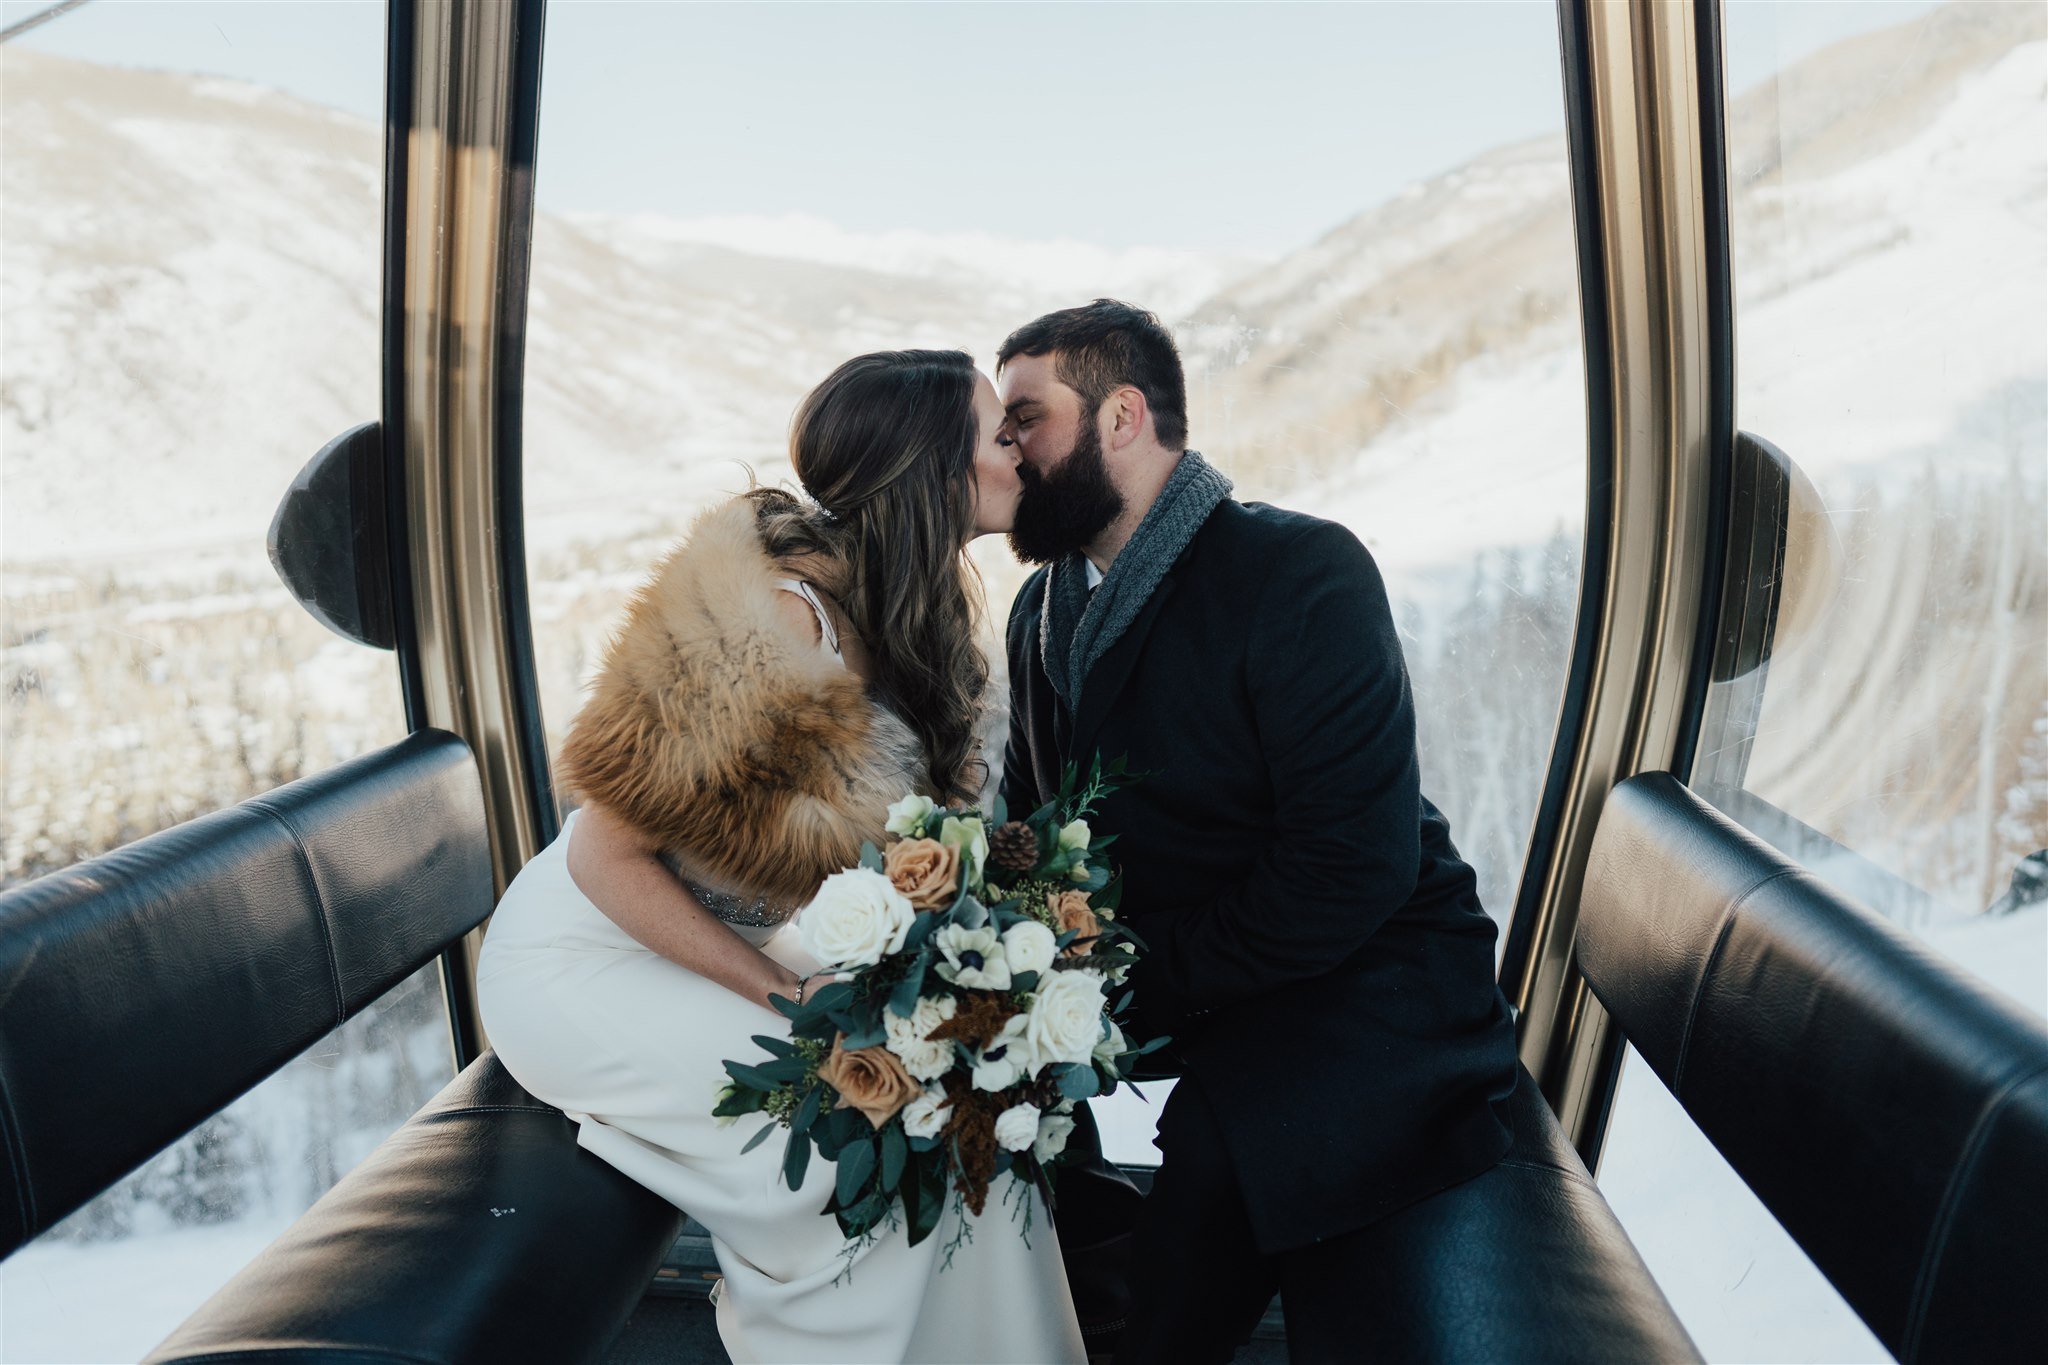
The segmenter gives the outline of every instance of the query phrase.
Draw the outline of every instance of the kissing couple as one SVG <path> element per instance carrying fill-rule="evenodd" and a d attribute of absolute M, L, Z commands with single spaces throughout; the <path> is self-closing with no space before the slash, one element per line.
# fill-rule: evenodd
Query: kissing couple
<path fill-rule="evenodd" d="M 1293 1360 L 1352 1360 L 1366 1347 L 1346 1313 L 1347 1286 L 1365 1272 L 1362 1230 L 1403 1206 L 1490 1169 L 1508 1149 L 1513 1029 L 1494 976 L 1494 930 L 1442 816 L 1420 791 L 1413 701 L 1383 582 L 1368 551 L 1340 524 L 1231 496 L 1232 483 L 1188 445 L 1184 371 L 1169 332 L 1142 308 L 1101 300 L 1031 321 L 1004 341 L 992 381 L 961 351 L 889 351 L 848 360 L 801 402 L 789 446 L 803 496 L 761 487 L 706 512 L 636 594 L 565 742 L 558 772 L 582 803 L 498 904 L 478 965 L 479 1006 L 493 1046 L 515 1079 L 578 1123 L 579 1144 L 692 1215 L 711 1232 L 721 1271 L 715 1320 L 733 1361 L 1180 1362 L 1229 1359 L 1279 1291 Z M 1148 947 L 1129 975 L 1132 1035 L 1173 1040 L 1147 1060 L 1179 1078 L 1157 1122 L 1162 1161 L 1145 1196 L 1104 1157 L 1083 1102 L 1047 1206 L 1037 1185 L 979 1214 L 952 1207 L 936 1235 L 914 1243 L 898 1226 L 852 1245 L 829 1215 L 833 1167 L 816 1162 L 788 1189 L 780 1151 L 711 1114 L 729 1059 L 755 1054 L 754 1036 L 783 1037 L 818 965 L 785 927 L 829 876 L 854 864 L 905 792 L 970 807 L 989 795 L 1001 731 L 977 628 L 984 602 L 966 545 L 992 533 L 1037 567 L 1008 613 L 1008 734 L 999 779 L 1008 810 L 1034 811 L 1056 795 L 1068 765 L 1106 754 L 1145 776 L 1105 798 L 1090 824 L 1117 839 L 1122 917 Z M 1053 1223 L 1057 1236 L 1019 1235 L 1017 1203 Z"/>

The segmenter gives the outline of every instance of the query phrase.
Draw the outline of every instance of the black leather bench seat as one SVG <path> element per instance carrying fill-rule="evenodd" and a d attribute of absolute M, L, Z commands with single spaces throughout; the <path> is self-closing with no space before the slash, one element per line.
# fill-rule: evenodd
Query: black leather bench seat
<path fill-rule="evenodd" d="M 573 1122 L 525 1092 L 487 1052 L 313 1206 L 152 1353 L 146 1362 L 249 1361 L 572 1362 L 596 1359 L 632 1311 L 681 1230 L 684 1217 L 673 1206 L 577 1146 Z"/>
<path fill-rule="evenodd" d="M 1379 1249 L 1374 1272 L 1354 1289 L 1361 1360 L 1468 1362 L 1683 1362 L 1702 1358 L 1526 1071 L 1519 1070 L 1511 1107 L 1515 1136 L 1506 1158 L 1490 1172 L 1406 1208 L 1366 1230 Z"/>
<path fill-rule="evenodd" d="M 2048 1046 L 2048 1027 L 1752 835 L 1664 773 L 1624 781 L 1609 797 L 1590 857 L 1576 951 L 1585 979 L 1693 1120 L 1886 1347 L 1906 1362 L 2048 1360 Z"/>

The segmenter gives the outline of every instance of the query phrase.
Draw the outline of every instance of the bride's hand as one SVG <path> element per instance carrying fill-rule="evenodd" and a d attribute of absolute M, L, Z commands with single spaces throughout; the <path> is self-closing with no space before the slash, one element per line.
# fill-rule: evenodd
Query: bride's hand
<path fill-rule="evenodd" d="M 795 1003 L 800 1003 L 800 994 L 803 989 L 804 979 L 788 968 L 761 954 L 766 976 L 765 983 L 754 1000 L 764 1008 L 775 1011 L 771 996 L 782 996 Z"/>

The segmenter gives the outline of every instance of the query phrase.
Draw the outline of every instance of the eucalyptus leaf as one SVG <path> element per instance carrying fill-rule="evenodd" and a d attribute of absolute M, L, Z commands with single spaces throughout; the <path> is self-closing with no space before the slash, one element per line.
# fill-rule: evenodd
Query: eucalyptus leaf
<path fill-rule="evenodd" d="M 742 1154 L 750 1152 L 763 1143 L 778 1125 L 771 1120 L 752 1136 L 743 1146 L 741 1150 Z"/>
<path fill-rule="evenodd" d="M 874 1141 L 851 1143 L 841 1151 L 837 1164 L 835 1188 L 842 1205 L 851 1206 L 876 1169 L 877 1159 Z"/>
<path fill-rule="evenodd" d="M 852 983 L 844 981 L 833 981 L 822 988 L 816 995 L 806 1002 L 805 1009 L 816 1009 L 820 1014 L 828 1014 L 836 1010 L 843 1009 L 853 1001 L 855 992 Z"/>
<path fill-rule="evenodd" d="M 767 1067 L 758 1066 L 729 1061 L 725 1063 L 727 1072 L 739 1083 L 759 1090 L 770 1091 L 778 1089 L 793 1077 L 773 1075 Z"/>
<path fill-rule="evenodd" d="M 1007 804 L 999 793 L 995 799 L 993 806 L 991 827 L 1000 827 L 1007 822 Z"/>
<path fill-rule="evenodd" d="M 764 1108 L 768 1095 L 761 1091 L 746 1087 L 736 1086 L 732 1091 L 721 1098 L 712 1109 L 713 1116 L 736 1117 L 760 1111 Z"/>
<path fill-rule="evenodd" d="M 887 1035 L 885 1026 L 879 1024 L 856 1033 L 849 1033 L 841 1044 L 845 1050 L 852 1051 L 880 1045 L 886 1041 Z"/>
<path fill-rule="evenodd" d="M 849 1146 L 865 1139 L 871 1128 L 864 1115 L 857 1110 L 849 1108 L 834 1108 L 824 1119 L 824 1127 L 830 1141 L 830 1155 L 836 1160 L 839 1153 Z M 821 1152 L 825 1149 L 825 1143 L 820 1141 Z"/>
<path fill-rule="evenodd" d="M 1040 978 L 1041 973 L 1034 971 L 1027 971 L 1013 975 L 1010 989 L 1014 992 L 1028 992 L 1034 990 Z"/>
<path fill-rule="evenodd" d="M 915 1245 L 930 1231 L 929 1226 L 920 1231 L 920 1224 L 923 1218 L 924 1191 L 917 1164 L 913 1163 L 908 1179 L 903 1182 L 900 1190 L 911 1245 Z"/>
<path fill-rule="evenodd" d="M 912 960 L 909 970 L 893 992 L 888 1007 L 890 1012 L 901 1018 L 910 1019 L 915 1013 L 931 958 L 929 950 L 920 949 Z"/>
<path fill-rule="evenodd" d="M 1062 1097 L 1078 1100 L 1085 1100 L 1096 1094 L 1099 1089 L 1099 1080 L 1092 1065 L 1069 1064 L 1057 1081 Z"/>
<path fill-rule="evenodd" d="M 970 930 L 983 927 L 988 922 L 988 911 L 979 900 L 970 895 L 965 895 L 952 912 L 955 922 Z"/>
<path fill-rule="evenodd" d="M 812 1086 L 793 1116 L 791 1126 L 794 1132 L 807 1135 L 821 1108 L 825 1087 L 820 1084 Z"/>
<path fill-rule="evenodd" d="M 783 1164 L 783 1174 L 787 1187 L 793 1191 L 801 1187 L 810 1159 L 811 1143 L 806 1135 L 792 1131 L 786 1146 Z"/>
<path fill-rule="evenodd" d="M 911 1180 L 905 1190 L 906 1215 L 909 1226 L 909 1243 L 914 1246 L 935 1230 L 943 1213 L 946 1196 L 946 1161 L 944 1152 L 927 1152 L 915 1162 Z"/>
<path fill-rule="evenodd" d="M 872 842 L 864 841 L 861 847 L 859 864 L 862 868 L 877 872 L 885 872 L 885 861 L 882 854 Z"/>
<path fill-rule="evenodd" d="M 885 1192 L 893 1192 L 900 1182 L 908 1156 L 908 1142 L 901 1124 L 893 1122 L 882 1130 L 880 1145 L 880 1178 L 878 1188 Z"/>
<path fill-rule="evenodd" d="M 777 1057 L 784 1058 L 794 1056 L 796 1051 L 794 1044 L 787 1039 L 770 1035 L 754 1035 L 750 1040 Z"/>
<path fill-rule="evenodd" d="M 869 1231 L 882 1222 L 888 1211 L 891 1201 L 876 1189 L 859 1201 L 849 1212 L 849 1217 L 862 1232 Z"/>

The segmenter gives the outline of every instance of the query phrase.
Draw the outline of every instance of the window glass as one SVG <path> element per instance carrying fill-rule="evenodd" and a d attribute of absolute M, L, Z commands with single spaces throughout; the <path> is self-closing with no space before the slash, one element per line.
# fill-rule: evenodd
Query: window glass
<path fill-rule="evenodd" d="M 244 1096 L 0 1265 L 0 1361 L 18 1365 L 139 1360 L 452 1078 L 452 1064 L 437 968 L 419 971 Z"/>
<path fill-rule="evenodd" d="M 128 4 L 72 9 L 0 46 L 0 747 L 6 752 L 0 816 L 0 886 L 22 882 L 392 742 L 405 733 L 394 656 L 334 637 L 291 601 L 268 563 L 264 538 L 277 502 L 301 466 L 331 437 L 378 414 L 382 4 Z M 451 1074 L 437 982 L 426 970 L 89 1207 L 0 1266 L 0 1359 L 20 1361 L 137 1359 Z M 0 24 L 12 24 L 48 6 L 6 3 Z"/>
<path fill-rule="evenodd" d="M 527 527 L 536 648 L 550 742 L 559 743 L 626 594 L 696 509 L 747 484 L 790 479 L 783 441 L 796 400 L 840 361 L 864 349 L 927 345 L 968 349 L 986 369 L 1006 333 L 1041 313 L 1109 294 L 1151 307 L 1175 330 L 1189 374 L 1191 442 L 1235 480 L 1238 494 L 1342 519 L 1371 547 L 1388 579 L 1418 700 L 1426 791 L 1446 812 L 1496 917 L 1507 917 L 1552 737 L 1575 607 L 1585 485 L 1584 393 L 1554 13 L 1542 6 L 1316 6 L 815 7 L 797 27 L 779 7 L 557 5 L 550 9 L 526 401 Z M 1154 1107 L 1123 1097 L 1098 1106 L 1112 1156 L 1150 1161 Z M 1145 99 L 1103 103 L 1104 56 L 1118 52 L 1161 73 Z M 976 544 L 997 623 L 1024 575 L 997 540 Z"/>
<path fill-rule="evenodd" d="M 2030 944 L 2036 968 L 2048 953 L 2048 881 L 2037 872 L 2011 897 L 2016 868 L 2048 844 L 2048 212 L 2048 153 L 2041 136 L 2046 13 L 2038 6 L 1969 4 L 1944 7 L 1789 65 L 1756 89 L 1731 118 L 1732 239 L 1737 297 L 1739 422 L 1781 447 L 1813 483 L 1828 521 L 1824 544 L 1787 565 L 1781 622 L 1744 785 L 1750 794 L 1841 848 L 1843 855 L 1743 802 L 1729 808 L 1796 856 L 2039 1013 L 2045 984 L 2001 969 Z M 1730 37 L 1769 23 L 1770 5 L 1731 8 Z"/>
<path fill-rule="evenodd" d="M 2043 68 L 2048 19 L 2039 5 L 1728 5 L 1729 179 L 1736 312 L 1738 425 L 1782 447 L 1818 495 L 1791 528 L 1774 653 L 1743 733 L 1706 738 L 1722 749 L 1699 764 L 1703 793 L 1755 832 L 2037 1015 L 2048 1008 L 2048 878 L 2034 854 L 2048 842 L 2048 214 Z M 1885 1352 L 1643 1065 L 1629 1056 L 1604 1154 L 1601 1185 L 1709 1359 L 1869 1360 Z M 1724 761 L 1735 746 L 1747 746 L 1746 773 Z"/>

